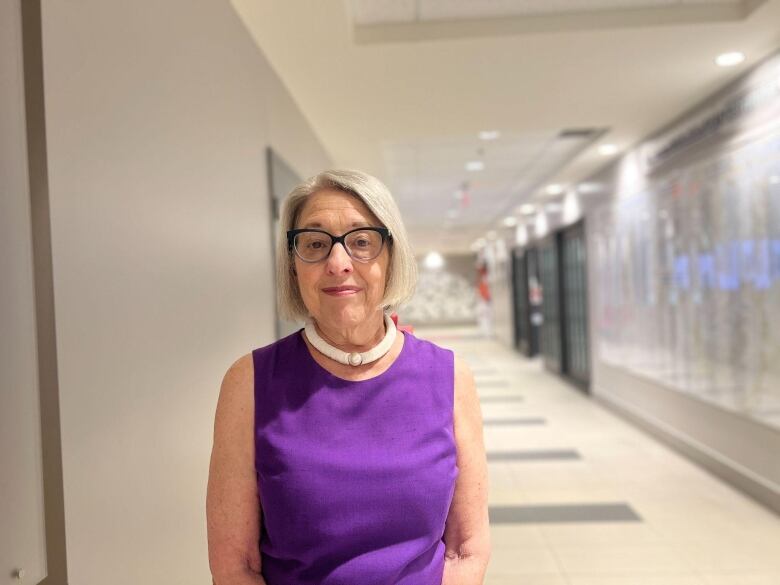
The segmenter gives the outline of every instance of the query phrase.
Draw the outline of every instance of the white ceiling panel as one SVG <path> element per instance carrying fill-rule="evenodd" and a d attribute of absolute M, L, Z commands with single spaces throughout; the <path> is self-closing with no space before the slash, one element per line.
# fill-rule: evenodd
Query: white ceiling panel
<path fill-rule="evenodd" d="M 406 142 L 391 142 L 383 145 L 383 155 L 386 180 L 398 203 L 415 245 L 421 249 L 430 248 L 432 239 L 443 249 L 465 249 L 483 232 L 499 228 L 499 220 L 512 213 L 518 205 L 533 199 L 542 184 L 554 175 L 578 153 L 589 145 L 598 135 L 561 139 L 557 131 L 502 134 L 497 140 L 483 141 L 476 136 L 436 137 Z M 467 161 L 482 161 L 486 167 L 480 171 L 469 171 L 464 168 Z"/>

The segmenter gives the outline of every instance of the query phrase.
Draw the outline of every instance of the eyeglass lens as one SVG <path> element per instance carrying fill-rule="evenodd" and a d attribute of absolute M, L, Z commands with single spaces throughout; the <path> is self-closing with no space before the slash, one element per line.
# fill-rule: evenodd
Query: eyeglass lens
<path fill-rule="evenodd" d="M 350 232 L 345 239 L 346 250 L 352 258 L 360 260 L 370 260 L 378 256 L 382 249 L 383 239 L 380 233 L 372 230 Z M 312 231 L 297 234 L 294 241 L 295 250 L 304 261 L 313 262 L 321 260 L 327 257 L 331 251 L 332 241 L 328 234 Z"/>

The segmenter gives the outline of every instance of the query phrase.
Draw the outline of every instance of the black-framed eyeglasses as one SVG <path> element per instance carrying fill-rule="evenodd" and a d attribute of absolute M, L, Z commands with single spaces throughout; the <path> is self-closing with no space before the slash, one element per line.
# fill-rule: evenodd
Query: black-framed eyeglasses
<path fill-rule="evenodd" d="M 385 241 L 393 241 L 388 228 L 382 227 L 361 227 L 349 231 L 339 236 L 333 235 L 326 231 L 312 228 L 291 230 L 287 231 L 288 250 L 295 253 L 302 261 L 312 263 L 321 261 L 327 258 L 336 242 L 341 244 L 352 259 L 363 262 L 367 262 L 379 256 L 384 246 Z"/>

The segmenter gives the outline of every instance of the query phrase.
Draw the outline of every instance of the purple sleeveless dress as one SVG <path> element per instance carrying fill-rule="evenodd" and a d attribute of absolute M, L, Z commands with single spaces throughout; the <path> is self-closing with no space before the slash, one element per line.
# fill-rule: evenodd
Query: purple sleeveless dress
<path fill-rule="evenodd" d="M 402 351 L 390 368 L 378 376 L 365 381 L 347 381 L 328 372 L 312 358 L 300 331 L 253 352 L 255 384 L 255 463 L 262 516 L 260 540 L 262 574 L 269 585 L 441 585 L 444 565 L 444 528 L 458 473 L 453 425 L 454 353 L 406 333 Z"/>

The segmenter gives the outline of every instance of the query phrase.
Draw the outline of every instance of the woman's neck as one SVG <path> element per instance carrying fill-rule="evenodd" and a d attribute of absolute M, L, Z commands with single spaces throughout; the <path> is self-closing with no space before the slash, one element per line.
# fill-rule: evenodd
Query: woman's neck
<path fill-rule="evenodd" d="M 315 320 L 314 324 L 320 336 L 329 344 L 345 352 L 363 352 L 368 351 L 380 343 L 385 336 L 386 330 L 383 313 L 379 313 L 376 317 L 370 319 L 366 322 L 354 327 L 336 329 L 325 326 Z"/>

